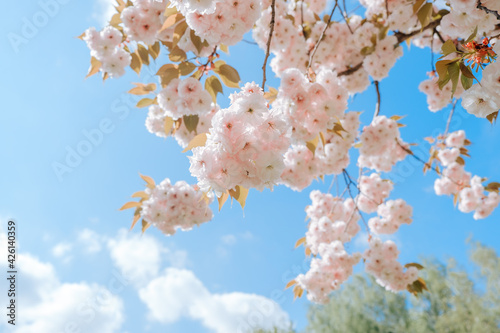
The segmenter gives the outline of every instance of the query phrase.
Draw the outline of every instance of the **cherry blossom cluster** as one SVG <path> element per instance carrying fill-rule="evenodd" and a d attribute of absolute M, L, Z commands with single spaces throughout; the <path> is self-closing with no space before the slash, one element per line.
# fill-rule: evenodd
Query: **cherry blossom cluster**
<path fill-rule="evenodd" d="M 91 55 L 96 59 L 102 63 L 101 71 L 108 73 L 110 77 L 115 78 L 122 76 L 125 72 L 125 68 L 131 64 L 131 57 L 129 53 L 124 50 L 122 46 L 122 35 L 119 30 L 110 26 L 108 26 L 99 32 L 93 27 L 86 30 L 84 34 L 83 39 L 91 51 Z"/>
<path fill-rule="evenodd" d="M 351 198 L 345 200 L 335 197 L 328 193 L 324 194 L 317 190 L 310 192 L 310 197 L 312 201 L 312 205 L 306 207 L 307 216 L 310 220 L 308 230 L 306 233 L 306 245 L 311 251 L 315 255 L 319 254 L 319 249 L 321 244 L 329 244 L 335 241 L 339 241 L 343 243 L 349 242 L 361 229 L 357 223 L 360 217 L 356 210 L 354 202 Z"/>
<path fill-rule="evenodd" d="M 448 82 L 442 89 L 439 88 L 438 81 L 438 76 L 431 74 L 430 78 L 421 82 L 418 89 L 427 95 L 427 99 L 428 109 L 433 112 L 436 112 L 446 107 L 451 103 L 452 93 L 452 81 Z M 460 83 L 456 88 L 454 95 L 455 98 L 459 98 L 463 95 L 464 89 Z"/>
<path fill-rule="evenodd" d="M 195 33 L 198 36 L 212 45 L 222 44 L 229 45 L 233 45 L 242 40 L 244 34 L 250 30 L 260 15 L 261 9 L 260 1 L 254 0 L 228 1 L 230 0 L 214 1 L 210 0 L 198 1 L 182 1 L 176 0 L 171 3 L 185 16 L 187 24 Z"/>
<path fill-rule="evenodd" d="M 275 56 L 271 62 L 271 67 L 276 75 L 281 77 L 284 71 L 291 68 L 296 68 L 302 72 L 306 72 L 311 53 L 325 28 L 327 23 L 318 19 L 316 10 L 324 7 L 324 2 L 308 6 L 300 1 L 288 3 L 282 0 L 277 0 L 275 7 L 276 12 L 271 51 Z M 361 17 L 354 15 L 349 20 L 349 27 L 346 23 L 334 22 L 330 23 L 315 53 L 315 57 L 311 65 L 313 70 L 318 71 L 322 68 L 329 68 L 339 73 L 364 61 L 360 51 L 365 45 L 359 42 L 360 36 L 356 35 L 356 30 L 362 21 Z M 253 30 L 253 37 L 262 49 L 266 50 L 269 33 L 269 23 L 271 19 L 271 7 L 264 7 L 265 9 Z M 365 70 L 362 68 L 357 70 L 355 74 L 341 79 L 346 80 L 345 86 L 351 94 L 364 91 L 369 85 L 369 78 Z M 310 34 L 305 38 L 301 22 L 306 26 L 310 27 Z M 368 41 L 373 34 L 365 31 Z M 378 30 L 372 26 L 373 33 L 378 34 Z"/>
<path fill-rule="evenodd" d="M 339 120 L 343 130 L 339 133 L 332 131 L 328 131 L 323 134 L 325 143 L 324 145 L 319 145 L 316 149 L 315 154 L 315 158 L 318 159 L 319 171 L 321 175 L 339 174 L 350 164 L 349 150 L 355 142 L 360 124 L 359 117 L 360 113 L 352 111 L 345 113 L 343 119 Z"/>
<path fill-rule="evenodd" d="M 358 206 L 360 210 L 366 213 L 371 213 L 376 212 L 378 207 L 380 206 L 389 195 L 393 188 L 392 182 L 388 180 L 380 178 L 380 175 L 376 173 L 373 173 L 369 176 L 361 176 L 358 181 L 359 187 L 359 194 L 356 200 Z"/>
<path fill-rule="evenodd" d="M 481 84 L 476 83 L 462 95 L 462 105 L 465 110 L 477 117 L 484 118 L 494 112 L 500 111 L 500 63 L 498 60 L 493 63 L 486 66 L 482 73 Z M 492 49 L 496 54 L 500 54 L 500 43 L 497 42 Z"/>
<path fill-rule="evenodd" d="M 219 105 L 212 103 L 210 111 L 199 116 L 198 123 L 196 127 L 196 131 L 191 131 L 187 129 L 184 121 L 178 120 L 179 125 L 172 130 L 172 135 L 181 147 L 185 148 L 188 144 L 196 135 L 196 133 L 203 133 L 208 132 L 211 125 L 211 120 L 216 112 L 219 110 Z M 150 133 L 154 134 L 160 137 L 167 137 L 169 133 L 165 133 L 165 122 L 169 117 L 161 107 L 157 105 L 153 105 L 149 109 L 148 115 L 146 121 L 146 127 Z"/>
<path fill-rule="evenodd" d="M 317 74 L 316 82 L 312 83 L 296 68 L 292 68 L 284 71 L 277 97 L 273 104 L 273 109 L 280 113 L 280 115 L 292 128 L 292 140 L 296 143 L 309 141 L 315 138 L 321 132 L 325 132 L 329 129 L 333 128 L 334 124 L 343 118 L 347 106 L 348 94 L 347 90 L 342 87 L 335 74 L 331 71 L 325 70 Z"/>
<path fill-rule="evenodd" d="M 133 0 L 133 6 L 129 6 L 124 9 L 121 14 L 121 19 L 123 23 L 125 33 L 131 41 L 142 42 L 148 45 L 153 45 L 158 40 L 168 41 L 171 37 L 173 29 L 169 31 L 159 32 L 166 17 L 163 15 L 169 0 Z"/>
<path fill-rule="evenodd" d="M 485 195 L 485 188 L 482 184 L 482 179 L 477 176 L 471 177 L 471 174 L 465 171 L 463 163 L 457 162 L 460 155 L 460 149 L 464 148 L 466 139 L 464 130 L 460 130 L 449 134 L 446 138 L 445 143 L 446 147 L 438 151 L 438 159 L 444 167 L 441 178 L 436 179 L 434 186 L 435 191 L 437 195 L 453 195 L 458 197 L 459 203 L 458 207 L 461 212 L 468 213 L 474 211 L 473 219 L 477 219 L 487 218 L 500 203 L 500 195 L 492 191 Z"/>
<path fill-rule="evenodd" d="M 336 174 L 340 174 L 349 164 L 350 160 L 348 151 L 352 146 L 356 138 L 359 125 L 359 112 L 346 112 L 340 123 L 344 130 L 339 134 L 333 131 L 326 131 L 324 134 L 325 145 L 319 142 L 314 154 L 306 145 L 302 144 L 292 145 L 285 154 L 284 162 L 285 168 L 281 176 L 281 183 L 289 187 L 294 190 L 299 191 L 309 186 L 313 180 L 321 175 Z"/>
<path fill-rule="evenodd" d="M 387 77 L 391 68 L 393 67 L 399 57 L 400 58 L 403 54 L 402 47 L 398 45 L 398 39 L 392 35 L 391 36 L 387 36 L 383 39 L 377 42 L 374 52 L 366 56 L 363 62 L 363 67 L 372 78 L 379 81 Z"/>
<path fill-rule="evenodd" d="M 378 238 L 373 237 L 369 241 L 369 247 L 363 254 L 363 258 L 365 261 L 365 270 L 376 278 L 377 283 L 389 290 L 394 292 L 406 290 L 408 285 L 411 284 L 418 279 L 418 268 L 411 266 L 406 269 L 396 260 L 399 254 L 396 244 L 390 240 L 383 242 Z"/>
<path fill-rule="evenodd" d="M 392 0 L 388 1 L 382 0 L 360 0 L 360 3 L 367 9 L 365 13 L 366 17 L 378 16 L 382 19 L 387 21 L 390 29 L 396 31 L 404 32 L 406 33 L 415 30 L 420 27 L 420 24 L 413 12 L 413 6 L 409 5 L 406 0 Z"/>
<path fill-rule="evenodd" d="M 192 186 L 183 181 L 179 181 L 173 185 L 168 178 L 157 185 L 152 189 L 148 187 L 145 191 L 149 198 L 142 202 L 142 207 L 141 214 L 142 218 L 156 227 L 167 235 L 173 235 L 178 228 L 184 231 L 191 230 L 194 226 L 212 220 L 213 214 L 208 204 L 214 199 L 206 196 L 198 190 L 197 186 Z"/>
<path fill-rule="evenodd" d="M 176 120 L 188 115 L 197 115 L 202 116 L 207 114 L 211 108 L 212 100 L 210 95 L 203 87 L 199 80 L 192 77 L 189 77 L 182 80 L 178 79 L 172 80 L 158 95 L 158 102 L 160 107 L 164 110 L 166 115 Z"/>
<path fill-rule="evenodd" d="M 382 116 L 376 116 L 369 126 L 365 126 L 360 137 L 361 145 L 359 149 L 360 155 L 358 159 L 358 166 L 365 167 L 380 171 L 389 172 L 396 163 L 402 160 L 406 157 L 407 153 L 401 146 L 407 148 L 408 145 L 402 142 L 399 131 L 398 124 L 395 120 Z"/>
<path fill-rule="evenodd" d="M 475 30 L 476 26 L 478 30 L 478 36 L 488 35 L 494 30 L 497 23 L 498 22 L 495 16 L 477 8 L 477 0 L 450 0 L 450 13 L 442 18 L 441 23 L 441 30 L 452 38 L 466 38 Z M 494 1 L 488 1 L 489 5 L 492 5 L 491 9 L 498 7 L 498 2 L 496 5 Z M 485 5 L 488 2 L 483 1 Z"/>
<path fill-rule="evenodd" d="M 333 242 L 320 244 L 318 250 L 319 257 L 314 257 L 311 261 L 310 270 L 305 274 L 300 274 L 295 279 L 298 285 L 307 291 L 307 297 L 310 301 L 323 304 L 329 301 L 328 295 L 333 291 L 338 289 L 342 283 L 348 279 L 352 274 L 353 270 L 353 266 L 357 264 L 361 258 L 361 253 L 356 253 L 349 255 L 345 250 L 341 241 L 333 241 Z"/>
<path fill-rule="evenodd" d="M 390 200 L 378 206 L 377 211 L 379 216 L 371 218 L 368 222 L 371 231 L 377 234 L 391 234 L 396 232 L 399 228 L 401 224 L 411 224 L 412 220 L 412 207 L 408 205 L 405 201 L 401 199 Z"/>
<path fill-rule="evenodd" d="M 222 193 L 239 185 L 248 188 L 262 189 L 266 187 L 272 188 L 279 180 L 284 169 L 283 156 L 290 144 L 290 135 L 289 128 L 276 112 L 268 111 L 267 102 L 260 87 L 254 83 L 247 83 L 240 92 L 230 95 L 231 104 L 229 108 L 220 110 L 214 115 L 205 146 L 194 148 L 190 167 L 191 174 L 198 179 L 198 184 L 203 191 L 213 190 L 218 194 Z"/>

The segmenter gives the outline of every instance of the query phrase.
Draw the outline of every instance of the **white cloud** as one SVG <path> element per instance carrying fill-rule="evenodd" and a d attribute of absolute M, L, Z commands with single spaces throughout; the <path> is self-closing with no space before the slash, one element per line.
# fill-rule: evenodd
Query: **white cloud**
<path fill-rule="evenodd" d="M 214 294 L 210 293 L 200 280 L 190 271 L 183 269 L 167 268 L 162 275 L 153 280 L 145 287 L 139 290 L 139 295 L 142 301 L 149 307 L 149 319 L 163 323 L 171 323 L 179 320 L 183 316 L 200 321 L 206 327 L 218 333 L 237 333 L 250 332 L 257 328 L 271 329 L 275 326 L 279 328 L 287 328 L 290 322 L 288 315 L 280 307 L 277 303 L 265 297 L 253 294 L 235 293 Z"/>
<path fill-rule="evenodd" d="M 97 0 L 96 4 L 95 2 L 93 17 L 95 19 L 102 25 L 102 27 L 106 26 L 111 18 L 116 12 L 114 6 L 116 5 L 116 1 L 114 0 Z"/>
<path fill-rule="evenodd" d="M 112 260 L 122 273 L 130 281 L 140 284 L 158 275 L 160 267 L 162 254 L 162 247 L 156 239 L 146 234 L 142 235 L 134 234 L 130 233 L 124 229 L 119 231 L 118 237 L 109 239 L 107 244 Z"/>
<path fill-rule="evenodd" d="M 105 238 L 94 231 L 89 229 L 84 229 L 78 233 L 77 240 L 83 247 L 84 251 L 89 254 L 96 253 L 100 251 L 102 247 L 101 245 L 105 240 Z"/>
<path fill-rule="evenodd" d="M 65 261 L 69 261 L 71 258 L 68 253 L 72 251 L 72 245 L 66 242 L 62 242 L 57 244 L 52 248 L 52 253 L 55 257 L 62 258 L 64 257 Z"/>
<path fill-rule="evenodd" d="M 72 331 L 72 332 L 89 333 L 97 332 L 104 333 L 112 333 L 119 332 L 124 318 L 122 300 L 100 285 L 83 282 L 79 283 L 62 283 L 57 276 L 53 266 L 49 263 L 44 263 L 30 254 L 18 253 L 16 265 L 17 271 L 17 306 L 18 316 L 15 328 L 9 332 L 18 333 L 48 333 Z M 7 240 L 5 234 L 0 233 L 0 247 L 2 256 L 7 248 Z M 0 293 L 0 304 L 7 304 L 8 300 L 6 293 Z M 7 268 L 5 262 L 0 262 L 0 269 L 5 270 Z M 9 325 L 4 321 L 0 321 L 0 326 Z"/>
<path fill-rule="evenodd" d="M 229 234 L 221 237 L 222 242 L 227 245 L 234 245 L 236 243 L 237 239 L 235 235 Z"/>

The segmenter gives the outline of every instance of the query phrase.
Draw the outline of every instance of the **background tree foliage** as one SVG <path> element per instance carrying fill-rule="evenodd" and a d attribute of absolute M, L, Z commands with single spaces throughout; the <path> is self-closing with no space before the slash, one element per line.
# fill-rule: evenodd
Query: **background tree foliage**
<path fill-rule="evenodd" d="M 404 333 L 426 333 L 431 332 L 464 333 L 493 333 L 500 332 L 500 259 L 494 250 L 477 243 L 472 243 L 468 259 L 475 265 L 472 271 L 459 266 L 452 258 L 445 264 L 434 259 L 424 259 L 422 274 L 429 290 L 416 297 L 401 293 L 392 293 L 379 286 L 372 277 L 366 274 L 357 274 L 338 291 L 332 294 L 330 303 L 326 305 L 312 305 L 309 310 L 308 318 L 309 322 L 305 332 L 310 333 Z M 261 330 L 257 333 L 272 333 Z M 281 331 L 275 331 L 279 333 L 286 333 Z"/>

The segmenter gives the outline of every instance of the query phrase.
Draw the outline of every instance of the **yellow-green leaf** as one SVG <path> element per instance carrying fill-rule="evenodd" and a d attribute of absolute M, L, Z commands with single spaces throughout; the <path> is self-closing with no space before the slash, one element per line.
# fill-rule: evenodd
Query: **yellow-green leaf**
<path fill-rule="evenodd" d="M 186 128 L 189 132 L 197 131 L 196 130 L 199 120 L 199 116 L 197 115 L 186 115 L 184 116 L 183 117 L 183 121 Z"/>
<path fill-rule="evenodd" d="M 149 197 L 145 191 L 137 191 L 139 192 L 135 192 L 132 196 L 134 198 L 148 199 Z"/>
<path fill-rule="evenodd" d="M 137 222 L 140 218 L 141 216 L 140 214 L 136 212 L 136 214 L 134 216 L 131 226 L 130 230 L 132 230 Z"/>
<path fill-rule="evenodd" d="M 238 88 L 239 88 L 240 77 L 238 73 L 234 68 L 229 65 L 225 64 L 222 64 L 222 65 L 215 69 L 215 71 L 220 77 L 223 82 L 227 87 Z"/>
<path fill-rule="evenodd" d="M 152 105 L 156 103 L 155 102 L 154 99 L 146 98 L 144 98 L 137 103 L 136 107 L 141 108 L 147 107 Z"/>
<path fill-rule="evenodd" d="M 88 71 L 86 78 L 87 78 L 97 73 L 101 67 L 102 65 L 102 63 L 94 57 L 91 57 L 91 65 Z"/>
<path fill-rule="evenodd" d="M 210 93 L 211 96 L 214 103 L 216 103 L 217 92 L 218 93 L 223 93 L 223 88 L 219 80 L 216 76 L 209 76 L 205 81 L 205 90 Z"/>
<path fill-rule="evenodd" d="M 160 33 L 164 30 L 174 26 L 175 24 L 184 19 L 183 15 L 179 13 L 173 15 L 171 15 L 165 20 L 160 30 L 159 31 Z"/>
<path fill-rule="evenodd" d="M 452 53 L 453 53 L 457 52 L 456 48 L 452 40 L 450 39 L 443 44 L 441 48 L 444 57 L 445 56 L 446 56 Z"/>
<path fill-rule="evenodd" d="M 138 52 L 141 59 L 141 62 L 145 65 L 149 65 L 149 53 L 147 49 L 142 44 L 138 44 L 138 47 L 137 52 Z"/>
<path fill-rule="evenodd" d="M 191 62 L 185 61 L 178 65 L 178 68 L 180 72 L 180 75 L 185 76 L 183 75 L 188 75 L 193 72 L 194 68 L 195 70 L 197 66 Z"/>
<path fill-rule="evenodd" d="M 417 17 L 422 27 L 423 28 L 428 25 L 432 18 L 433 4 L 431 3 L 426 3 L 418 10 L 417 15 Z"/>
<path fill-rule="evenodd" d="M 295 247 L 296 248 L 305 243 L 306 241 L 306 237 L 303 237 L 301 238 L 296 242 Z"/>
<path fill-rule="evenodd" d="M 196 147 L 204 146 L 206 142 L 207 138 L 207 133 L 202 133 L 197 135 L 189 142 L 189 143 L 187 147 L 182 151 L 184 153 Z"/>
<path fill-rule="evenodd" d="M 124 210 L 132 208 L 140 207 L 141 206 L 141 202 L 138 202 L 132 201 L 124 204 L 119 210 Z"/>
<path fill-rule="evenodd" d="M 294 279 L 290 281 L 286 284 L 285 289 L 287 289 L 296 284 L 297 283 L 295 279 Z"/>
<path fill-rule="evenodd" d="M 164 122 L 164 131 L 166 135 L 169 135 L 171 130 L 172 130 L 174 123 L 173 119 L 170 117 L 166 116 Z"/>
<path fill-rule="evenodd" d="M 147 187 L 152 188 L 154 188 L 156 186 L 154 180 L 149 176 L 139 174 L 142 179 L 147 183 Z"/>
<path fill-rule="evenodd" d="M 135 52 L 133 53 L 131 53 L 131 62 L 130 67 L 139 75 L 142 67 L 142 62 L 140 56 Z"/>
<path fill-rule="evenodd" d="M 216 198 L 218 199 L 219 209 L 220 212 L 223 206 L 227 200 L 229 196 L 228 192 L 227 191 L 223 193 L 222 193 L 220 197 Z"/>
<path fill-rule="evenodd" d="M 249 190 L 239 185 L 237 185 L 234 190 L 229 190 L 229 192 L 230 196 L 239 202 L 242 208 L 243 209 L 244 209 L 246 201 L 247 195 L 248 197 L 248 192 Z"/>
<path fill-rule="evenodd" d="M 313 155 L 315 155 L 315 151 L 319 141 L 319 137 L 318 136 L 314 138 L 314 139 L 307 142 L 306 143 L 307 148 L 311 151 Z"/>
<path fill-rule="evenodd" d="M 169 59 L 174 62 L 180 62 L 186 60 L 187 57 L 185 52 L 177 46 L 170 50 Z"/>
<path fill-rule="evenodd" d="M 142 233 L 144 233 L 151 225 L 150 223 L 143 219 L 142 222 Z"/>

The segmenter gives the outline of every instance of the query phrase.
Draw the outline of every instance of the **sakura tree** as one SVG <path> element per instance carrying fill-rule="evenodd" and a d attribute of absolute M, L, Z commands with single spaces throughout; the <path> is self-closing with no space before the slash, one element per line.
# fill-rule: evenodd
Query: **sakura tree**
<path fill-rule="evenodd" d="M 401 264 L 397 260 L 399 252 L 394 242 L 380 240 L 379 235 L 396 233 L 403 224 L 412 224 L 412 207 L 402 198 L 390 198 L 394 185 L 386 176 L 398 162 L 411 157 L 420 161 L 424 170 L 437 174 L 434 186 L 435 194 L 451 196 L 461 212 L 472 213 L 475 220 L 487 217 L 500 204 L 499 184 L 465 170 L 465 160 L 470 142 L 462 129 L 450 134 L 448 130 L 457 102 L 469 113 L 494 123 L 500 108 L 500 62 L 496 61 L 500 48 L 500 2 L 496 0 L 451 0 L 447 3 L 423 0 L 360 0 L 363 16 L 348 12 L 345 1 L 307 0 L 117 0 L 116 12 L 102 31 L 90 28 L 80 36 L 91 50 L 91 65 L 88 76 L 101 72 L 104 79 L 121 77 L 129 67 L 138 74 L 153 61 L 168 61 L 160 67 L 153 82 L 136 84 L 128 93 L 149 96 L 140 100 L 137 106 L 150 108 L 145 125 L 148 131 L 160 137 L 173 137 L 189 156 L 191 174 L 197 179 L 197 184 L 190 185 L 183 181 L 172 184 L 168 178 L 157 184 L 149 176 L 142 176 L 147 185 L 145 190 L 132 194 L 140 200 L 126 203 L 121 209 L 135 208 L 132 228 L 141 218 L 143 233 L 151 224 L 167 235 L 210 221 L 214 217 L 209 205 L 216 199 L 220 210 L 230 196 L 244 207 L 249 188 L 261 190 L 283 185 L 299 192 L 308 188 L 314 179 L 334 174 L 334 180 L 345 188 L 342 194 L 334 195 L 313 190 L 310 195 L 312 203 L 305 208 L 309 222 L 305 237 L 297 241 L 296 246 L 304 245 L 306 256 L 312 255 L 310 270 L 289 282 L 298 298 L 306 291 L 309 300 L 321 303 L 352 274 L 353 266 L 363 259 L 366 271 L 388 290 L 417 293 L 427 288 L 419 273 L 422 266 L 416 263 Z M 427 95 L 428 109 L 433 113 L 452 105 L 445 133 L 425 139 L 432 144 L 427 161 L 415 155 L 399 133 L 401 116 L 387 117 L 381 114 L 379 85 L 403 53 L 404 42 L 441 54 L 429 76 L 418 88 Z M 220 52 L 228 52 L 228 47 L 240 43 L 249 30 L 265 55 L 264 63 L 254 76 L 263 83 L 241 82 L 237 69 L 219 59 Z M 367 90 L 372 82 L 378 97 L 372 121 L 361 125 L 359 112 L 349 110 L 349 98 Z M 343 245 L 356 236 L 363 226 L 368 231 L 368 246 L 363 253 L 348 253 Z M 266 87 L 266 70 L 269 57 L 271 70 L 281 80 L 278 88 Z M 229 108 L 220 108 L 216 102 L 222 98 L 223 86 L 240 89 L 229 96 Z M 354 165 L 359 171 L 355 176 L 346 170 Z M 351 161 L 352 150 L 357 150 L 357 160 Z"/>

